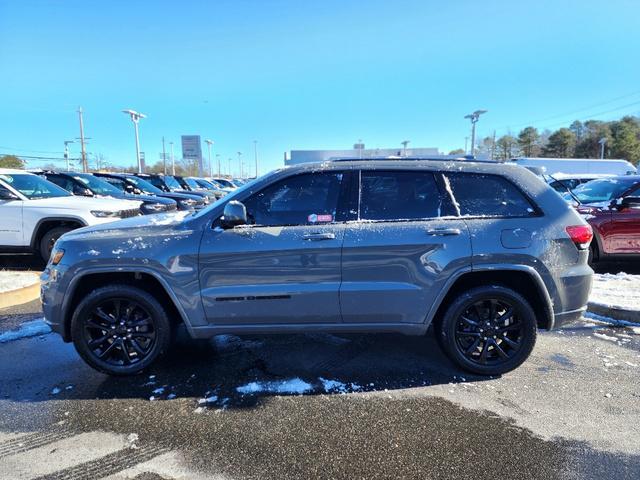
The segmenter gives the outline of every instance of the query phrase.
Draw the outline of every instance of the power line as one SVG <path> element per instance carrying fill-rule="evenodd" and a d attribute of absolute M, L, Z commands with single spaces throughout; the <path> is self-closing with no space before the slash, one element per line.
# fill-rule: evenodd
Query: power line
<path fill-rule="evenodd" d="M 0 148 L 10 150 L 16 151 L 20 151 L 34 153 L 43 153 L 60 154 L 64 152 L 56 151 L 47 151 L 33 150 L 16 148 L 5 146 L 0 146 Z"/>

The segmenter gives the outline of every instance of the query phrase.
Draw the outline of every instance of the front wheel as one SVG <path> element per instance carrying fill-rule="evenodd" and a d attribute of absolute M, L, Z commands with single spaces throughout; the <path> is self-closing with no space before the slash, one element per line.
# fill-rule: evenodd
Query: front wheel
<path fill-rule="evenodd" d="M 93 368 L 103 373 L 120 376 L 137 374 L 149 366 L 168 349 L 171 341 L 171 325 L 166 313 L 156 298 L 144 290 L 128 285 L 115 285 L 95 289 L 77 307 L 72 319 L 71 332 L 73 343 L 80 356 Z"/>
<path fill-rule="evenodd" d="M 45 262 L 48 262 L 52 251 L 56 241 L 64 234 L 72 230 L 74 228 L 66 227 L 55 227 L 45 232 L 40 241 L 39 247 L 39 251 L 40 255 Z"/>
<path fill-rule="evenodd" d="M 527 359 L 534 347 L 537 333 L 537 324 L 534 311 L 524 297 L 513 290 L 500 286 L 488 286 L 470 289 L 450 304 L 436 331 L 439 342 L 451 360 L 467 371 L 484 375 L 500 375 L 515 369 Z"/>

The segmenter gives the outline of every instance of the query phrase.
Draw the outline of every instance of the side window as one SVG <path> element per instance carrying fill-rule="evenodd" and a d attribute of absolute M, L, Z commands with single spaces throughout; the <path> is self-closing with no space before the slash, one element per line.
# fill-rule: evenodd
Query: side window
<path fill-rule="evenodd" d="M 495 175 L 456 173 L 444 173 L 445 181 L 449 185 L 461 216 L 515 217 L 530 216 L 536 214 L 533 206 L 520 190 L 505 178 Z"/>
<path fill-rule="evenodd" d="M 58 175 L 46 175 L 46 180 L 47 180 L 70 192 L 73 190 L 73 182 L 70 180 Z"/>
<path fill-rule="evenodd" d="M 360 207 L 359 218 L 365 220 L 387 220 L 420 219 L 437 217 L 441 216 L 442 200 L 434 175 L 430 172 L 402 171 L 361 171 Z"/>
<path fill-rule="evenodd" d="M 115 178 L 109 177 L 99 177 L 105 180 L 117 188 L 122 191 L 125 191 L 125 183 L 123 180 Z"/>
<path fill-rule="evenodd" d="M 257 225 L 269 226 L 300 225 L 330 223 L 339 220 L 337 210 L 339 197 L 344 176 L 342 173 L 327 172 L 327 173 L 297 175 L 280 181 L 251 196 L 243 202 L 246 206 L 249 223 Z"/>

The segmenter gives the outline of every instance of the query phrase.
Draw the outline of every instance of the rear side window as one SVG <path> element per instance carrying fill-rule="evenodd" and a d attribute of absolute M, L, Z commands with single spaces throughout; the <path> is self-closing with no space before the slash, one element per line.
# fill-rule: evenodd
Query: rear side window
<path fill-rule="evenodd" d="M 337 209 L 344 173 L 324 173 L 303 174 L 287 178 L 276 183 L 253 195 L 245 201 L 249 223 L 265 226 L 304 225 L 328 223 L 340 220 Z"/>
<path fill-rule="evenodd" d="M 360 219 L 367 220 L 408 220 L 438 217 L 441 213 L 442 199 L 434 176 L 431 172 L 403 171 L 362 171 L 361 176 L 360 205 Z"/>
<path fill-rule="evenodd" d="M 445 183 L 449 185 L 455 201 L 459 209 L 461 216 L 515 217 L 531 216 L 535 214 L 535 210 L 530 202 L 521 191 L 505 178 L 495 175 L 454 173 L 444 173 Z"/>

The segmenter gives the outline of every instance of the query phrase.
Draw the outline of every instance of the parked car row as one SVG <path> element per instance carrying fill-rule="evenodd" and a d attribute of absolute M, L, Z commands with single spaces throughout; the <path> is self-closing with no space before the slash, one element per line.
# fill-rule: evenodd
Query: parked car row
<path fill-rule="evenodd" d="M 25 251 L 38 253 L 46 261 L 56 241 L 61 235 L 76 228 L 114 221 L 132 216 L 172 212 L 178 210 L 198 210 L 221 198 L 232 190 L 227 186 L 223 186 L 211 179 L 174 176 L 115 173 L 88 173 L 42 170 L 29 172 L 21 170 L 0 169 L 0 253 Z"/>

